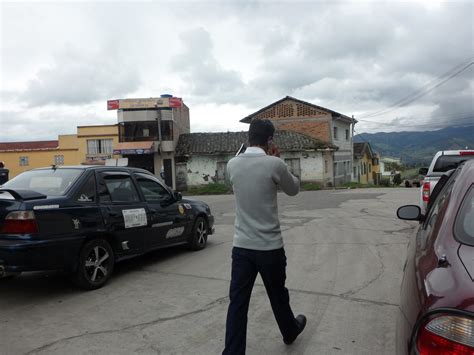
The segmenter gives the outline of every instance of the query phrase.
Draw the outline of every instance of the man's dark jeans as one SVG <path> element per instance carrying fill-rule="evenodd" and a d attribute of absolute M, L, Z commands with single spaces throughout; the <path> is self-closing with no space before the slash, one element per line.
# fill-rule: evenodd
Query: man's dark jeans
<path fill-rule="evenodd" d="M 230 302 L 227 316 L 225 346 L 223 354 L 245 354 L 246 345 L 247 317 L 251 294 L 257 273 L 260 273 L 267 292 L 276 321 L 284 338 L 292 338 L 298 331 L 298 326 L 289 303 L 289 293 L 285 286 L 286 274 L 286 256 L 283 248 L 269 251 L 252 250 L 234 247 L 232 251 L 232 271 L 230 289 Z"/>

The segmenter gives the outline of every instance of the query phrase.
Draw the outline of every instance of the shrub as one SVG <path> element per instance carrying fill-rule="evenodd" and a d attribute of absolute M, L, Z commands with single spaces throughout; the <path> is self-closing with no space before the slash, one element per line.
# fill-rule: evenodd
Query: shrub
<path fill-rule="evenodd" d="M 184 193 L 187 195 L 210 195 L 223 194 L 227 194 L 231 193 L 231 188 L 224 184 L 213 183 L 205 185 L 197 186 L 189 188 L 187 192 Z"/>
<path fill-rule="evenodd" d="M 309 182 L 302 182 L 300 188 L 303 191 L 314 191 L 321 190 L 321 186 L 317 183 Z"/>
<path fill-rule="evenodd" d="M 399 186 L 402 182 L 401 176 L 400 174 L 396 174 L 393 179 L 393 181 L 394 185 Z"/>
<path fill-rule="evenodd" d="M 388 179 L 381 179 L 379 184 L 380 186 L 389 187 L 390 185 L 390 180 Z"/>

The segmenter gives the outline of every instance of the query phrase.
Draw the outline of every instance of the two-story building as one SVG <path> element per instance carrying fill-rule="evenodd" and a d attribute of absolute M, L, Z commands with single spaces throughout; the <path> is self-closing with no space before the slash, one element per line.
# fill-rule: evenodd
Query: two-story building
<path fill-rule="evenodd" d="M 190 131 L 189 109 L 183 102 L 181 98 L 177 98 L 170 95 L 161 95 L 161 97 L 137 99 L 129 99 L 109 100 L 107 104 L 108 110 L 117 110 L 117 116 L 119 132 L 119 141 L 113 146 L 113 153 L 128 159 L 128 166 L 144 168 L 158 176 L 163 169 L 165 184 L 176 188 L 175 151 L 179 136 Z"/>
<path fill-rule="evenodd" d="M 75 134 L 59 135 L 57 140 L 37 141 L 5 142 L 0 142 L 0 159 L 8 170 L 10 179 L 23 172 L 31 169 L 55 165 L 105 164 L 105 159 L 116 158 L 113 154 L 113 146 L 118 143 L 118 130 L 116 124 L 108 125 L 78 126 Z"/>
<path fill-rule="evenodd" d="M 352 147 L 353 139 L 353 126 L 357 121 L 353 118 L 326 108 L 288 96 L 263 108 L 240 120 L 240 122 L 249 123 L 253 120 L 258 119 L 268 119 L 272 121 L 277 130 L 285 130 L 297 132 L 307 135 L 322 141 L 329 145 L 339 148 L 332 151 L 330 161 L 326 161 L 325 164 L 331 164 L 333 173 L 332 182 L 333 186 L 337 186 L 351 181 L 353 153 Z"/>

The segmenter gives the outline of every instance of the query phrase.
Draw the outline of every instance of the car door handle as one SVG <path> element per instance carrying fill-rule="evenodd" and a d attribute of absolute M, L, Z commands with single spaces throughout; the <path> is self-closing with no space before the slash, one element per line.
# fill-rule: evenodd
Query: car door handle
<path fill-rule="evenodd" d="M 107 213 L 110 215 L 108 216 L 115 217 L 120 217 L 120 214 L 118 213 L 109 213 L 111 212 Z"/>
<path fill-rule="evenodd" d="M 157 211 L 158 210 L 151 208 L 153 209 L 150 209 L 151 214 L 152 213 L 156 213 Z"/>

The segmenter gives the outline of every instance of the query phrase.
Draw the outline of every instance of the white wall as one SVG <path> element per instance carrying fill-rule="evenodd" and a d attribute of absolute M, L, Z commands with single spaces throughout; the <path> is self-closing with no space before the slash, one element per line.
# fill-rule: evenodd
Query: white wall
<path fill-rule="evenodd" d="M 328 165 L 328 170 L 325 174 L 325 159 L 322 152 L 298 152 L 296 153 L 286 152 L 281 154 L 281 159 L 293 159 L 300 158 L 301 177 L 302 181 L 315 181 L 325 185 L 332 180 L 332 167 L 333 163 L 330 155 L 327 155 Z M 215 156 L 211 155 L 207 156 L 191 156 L 187 163 L 187 183 L 188 187 L 206 184 L 214 182 L 216 178 L 217 162 L 228 161 L 235 155 L 223 155 Z"/>
<path fill-rule="evenodd" d="M 209 155 L 203 155 L 201 156 L 191 156 L 187 163 L 188 176 L 187 174 L 187 185 L 190 186 L 202 185 L 210 183 L 213 183 L 215 178 L 216 178 L 217 162 L 226 161 L 230 160 L 234 155 L 221 155 L 217 156 Z"/>

